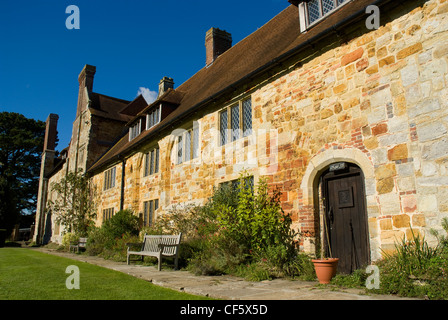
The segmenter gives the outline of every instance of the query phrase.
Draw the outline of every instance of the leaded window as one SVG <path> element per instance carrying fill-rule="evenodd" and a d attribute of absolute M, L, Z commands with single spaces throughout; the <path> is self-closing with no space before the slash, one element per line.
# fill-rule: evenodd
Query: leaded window
<path fill-rule="evenodd" d="M 154 223 L 154 219 L 155 215 L 154 214 L 157 209 L 158 209 L 159 205 L 159 201 L 160 200 L 156 199 L 155 200 L 145 201 L 143 204 L 143 225 L 146 226 L 150 226 Z"/>
<path fill-rule="evenodd" d="M 115 185 L 116 171 L 116 167 L 114 167 L 104 172 L 104 181 L 103 190 L 107 190 L 113 188 Z"/>
<path fill-rule="evenodd" d="M 199 127 L 195 126 L 193 128 L 185 131 L 185 132 L 178 136 L 177 147 L 177 165 L 185 161 L 189 161 L 198 157 L 199 155 Z"/>
<path fill-rule="evenodd" d="M 103 223 L 108 220 L 111 219 L 114 214 L 114 208 L 106 208 L 108 209 L 103 209 L 102 214 L 103 212 Z"/>
<path fill-rule="evenodd" d="M 147 114 L 146 129 L 148 129 L 154 126 L 160 122 L 161 118 L 161 105 L 160 105 Z"/>
<path fill-rule="evenodd" d="M 310 0 L 306 2 L 307 20 L 307 24 L 310 25 L 319 20 L 323 17 L 330 13 L 338 7 L 349 0 Z"/>
<path fill-rule="evenodd" d="M 129 132 L 129 141 L 130 141 L 136 137 L 141 133 L 141 128 L 142 122 L 140 118 L 135 124 L 130 127 Z"/>
<path fill-rule="evenodd" d="M 226 145 L 229 141 L 232 142 L 238 140 L 239 138 L 249 136 L 252 132 L 252 107 L 251 98 L 248 98 L 230 106 L 226 108 L 219 113 L 219 119 L 220 145 Z"/>
<path fill-rule="evenodd" d="M 235 140 L 239 139 L 240 127 L 240 111 L 239 104 L 238 104 L 231 107 L 231 141 L 235 141 Z"/>
<path fill-rule="evenodd" d="M 220 139 L 221 145 L 225 145 L 227 142 L 228 120 L 227 122 L 227 119 L 228 115 L 227 109 L 221 112 L 220 113 Z"/>
<path fill-rule="evenodd" d="M 249 99 L 244 100 L 242 104 L 243 118 L 243 137 L 249 136 L 252 132 L 252 105 L 250 97 Z"/>
<path fill-rule="evenodd" d="M 146 176 L 154 174 L 159 172 L 159 148 L 157 147 L 145 154 L 145 163 L 144 176 Z"/>

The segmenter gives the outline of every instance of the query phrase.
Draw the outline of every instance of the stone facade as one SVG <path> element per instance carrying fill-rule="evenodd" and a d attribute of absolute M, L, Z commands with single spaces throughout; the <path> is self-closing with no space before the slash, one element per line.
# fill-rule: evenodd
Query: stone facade
<path fill-rule="evenodd" d="M 440 229 L 440 220 L 448 215 L 448 0 L 430 0 L 426 1 L 409 1 L 406 6 L 390 9 L 380 29 L 359 31 L 363 21 L 346 28 L 344 38 L 327 37 L 311 48 L 303 49 L 280 66 L 276 66 L 270 73 L 248 81 L 244 86 L 209 104 L 194 115 L 186 118 L 181 127 L 151 139 L 128 155 L 92 172 L 92 182 L 100 192 L 96 200 L 98 207 L 98 226 L 102 223 L 102 211 L 109 208 L 133 210 L 137 214 L 142 214 L 144 201 L 157 199 L 160 207 L 155 211 L 156 218 L 176 204 L 204 203 L 220 183 L 237 179 L 243 171 L 254 176 L 255 184 L 260 177 L 267 177 L 270 186 L 280 188 L 283 211 L 292 215 L 295 228 L 301 231 L 300 244 L 305 251 L 313 252 L 320 232 L 319 215 L 319 178 L 331 163 L 345 162 L 357 165 L 362 170 L 367 213 L 371 260 L 381 258 L 381 250 L 389 250 L 404 236 L 410 237 L 411 229 L 424 235 L 432 244 L 434 240 L 427 231 L 431 228 Z M 248 98 L 252 101 L 252 134 L 221 146 L 219 142 L 219 111 Z M 178 135 L 194 126 L 199 128 L 199 157 L 177 164 L 176 158 Z M 160 151 L 160 167 L 157 173 L 144 177 L 144 154 L 156 145 Z M 105 170 L 116 167 L 115 187 L 103 191 Z"/>

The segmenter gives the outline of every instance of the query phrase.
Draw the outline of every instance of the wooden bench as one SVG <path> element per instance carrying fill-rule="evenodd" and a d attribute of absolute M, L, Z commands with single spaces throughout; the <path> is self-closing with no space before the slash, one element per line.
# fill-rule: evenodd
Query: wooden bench
<path fill-rule="evenodd" d="M 178 267 L 178 257 L 180 244 L 182 233 L 176 235 L 147 235 L 145 234 L 143 243 L 135 244 L 128 244 L 127 255 L 127 263 L 129 266 L 130 260 L 130 255 L 141 255 L 143 262 L 144 256 L 150 256 L 158 258 L 158 270 L 161 271 L 161 265 L 162 257 L 170 257 L 174 258 L 175 269 L 179 268 Z M 131 246 L 141 246 L 140 251 L 130 251 Z"/>
<path fill-rule="evenodd" d="M 73 247 L 74 253 L 76 248 L 78 253 L 80 248 L 86 249 L 87 239 L 89 238 L 78 238 L 80 239 L 76 242 L 70 244 L 69 251 L 70 252 Z"/>

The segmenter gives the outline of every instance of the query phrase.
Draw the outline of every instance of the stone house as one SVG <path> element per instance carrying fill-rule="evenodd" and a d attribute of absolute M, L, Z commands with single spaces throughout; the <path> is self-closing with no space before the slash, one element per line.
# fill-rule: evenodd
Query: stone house
<path fill-rule="evenodd" d="M 252 177 L 255 184 L 262 177 L 267 178 L 270 186 L 281 188 L 282 209 L 293 216 L 294 227 L 301 232 L 300 243 L 302 250 L 314 253 L 316 241 L 322 237 L 331 244 L 334 255 L 341 257 L 341 268 L 347 272 L 381 258 L 381 250 L 389 250 L 403 237 L 409 237 L 411 230 L 420 233 L 433 243 L 428 229 L 440 229 L 440 220 L 448 214 L 448 0 L 375 1 L 369 0 L 290 0 L 291 4 L 254 33 L 232 46 L 231 34 L 213 27 L 205 34 L 206 65 L 183 84 L 175 88 L 173 79 L 166 77 L 160 81 L 158 99 L 148 105 L 141 96 L 132 101 L 125 101 L 92 92 L 95 67 L 86 65 L 79 76 L 78 110 L 69 147 L 56 159 L 52 140 L 58 116 L 50 115 L 47 122 L 47 141 L 43 156 L 36 225 L 38 242 L 48 233 L 53 241 L 60 241 L 61 232 L 46 208 L 46 201 L 54 197 L 47 186 L 71 170 L 84 169 L 97 189 L 98 225 L 118 211 L 129 208 L 142 217 L 145 226 L 175 205 L 204 202 L 221 183 L 236 180 L 243 171 Z M 377 17 L 365 12 L 369 4 L 379 9 Z M 379 28 L 372 28 L 365 21 L 380 18 Z M 330 228 L 329 236 L 322 234 L 324 220 Z"/>

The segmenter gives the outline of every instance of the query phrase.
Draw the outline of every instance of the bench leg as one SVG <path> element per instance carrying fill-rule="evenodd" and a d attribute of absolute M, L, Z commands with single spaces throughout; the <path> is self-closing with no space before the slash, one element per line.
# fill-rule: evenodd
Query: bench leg
<path fill-rule="evenodd" d="M 178 270 L 178 257 L 176 256 L 174 260 L 175 270 Z"/>
<path fill-rule="evenodd" d="M 130 255 L 131 254 L 127 253 L 127 265 L 131 264 L 130 263 Z"/>
<path fill-rule="evenodd" d="M 157 258 L 158 258 L 158 271 L 162 271 L 161 270 L 162 256 L 160 252 Z"/>

